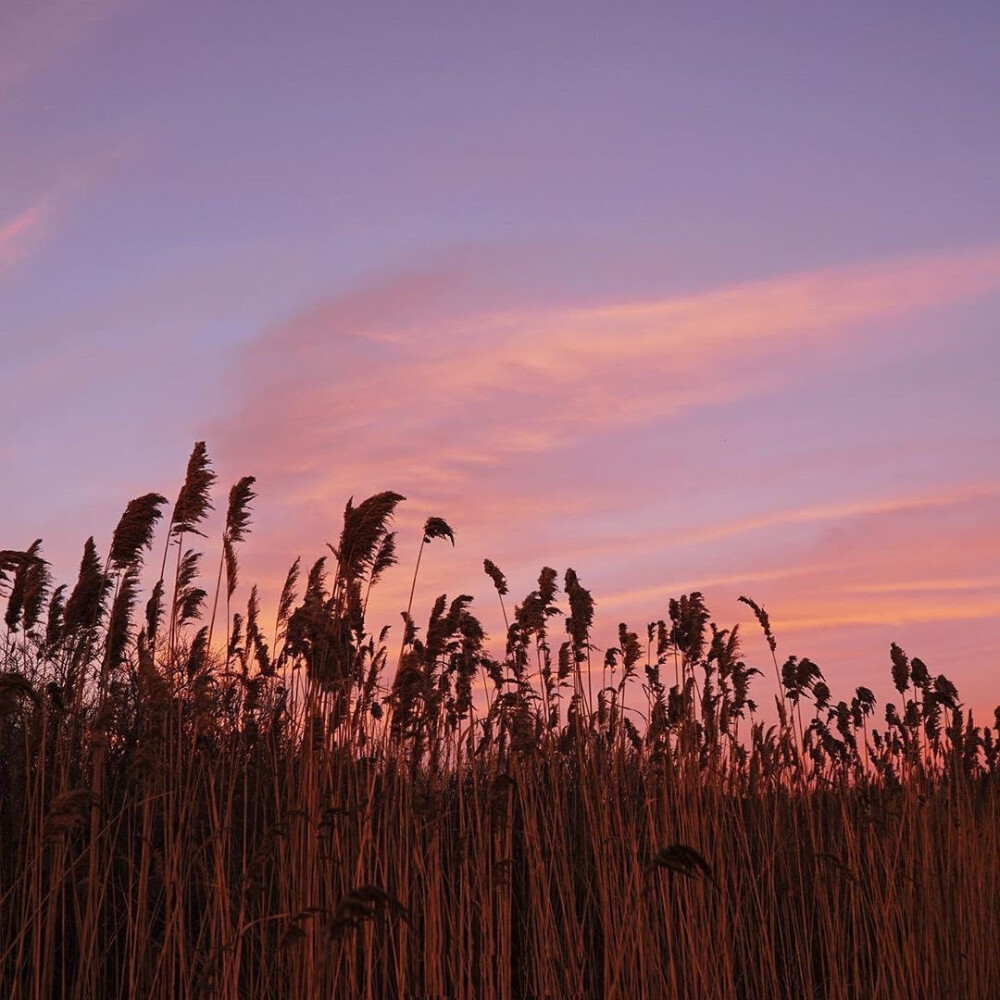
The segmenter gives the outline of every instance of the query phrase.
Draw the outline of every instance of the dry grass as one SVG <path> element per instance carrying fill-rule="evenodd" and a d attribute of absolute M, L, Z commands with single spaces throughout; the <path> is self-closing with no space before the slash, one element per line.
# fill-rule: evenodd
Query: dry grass
<path fill-rule="evenodd" d="M 717 628 L 697 592 L 670 602 L 668 618 L 636 633 L 624 625 L 600 664 L 590 638 L 594 602 L 575 574 L 543 570 L 536 591 L 512 608 L 505 659 L 491 659 L 469 597 L 440 598 L 420 629 L 407 613 L 398 668 L 387 677 L 387 636 L 369 634 L 364 616 L 370 587 L 396 558 L 391 518 L 401 496 L 385 492 L 347 509 L 339 544 L 309 571 L 300 597 L 298 562 L 289 574 L 273 631 L 264 632 L 254 589 L 244 613 L 230 609 L 254 494 L 249 476 L 232 488 L 213 596 L 199 587 L 200 554 L 184 545 L 203 523 L 215 474 L 200 443 L 166 527 L 161 574 L 138 617 L 140 569 L 167 501 L 151 493 L 128 504 L 104 564 L 90 539 L 75 587 L 52 590 L 40 547 L 0 552 L 0 587 L 6 600 L 0 708 L 0 993 L 12 1000 L 70 997 L 373 998 L 881 998 L 996 997 L 1000 972 L 1000 711 L 992 727 L 977 726 L 962 710 L 955 687 L 894 646 L 887 663 L 901 698 L 877 723 L 869 690 L 835 702 L 818 667 L 807 659 L 774 660 L 780 721 L 764 723 L 750 695 L 754 671 L 741 658 L 737 631 Z M 420 546 L 453 534 L 445 522 L 431 518 Z M 504 574 L 486 561 L 507 621 Z M 767 614 L 748 600 L 771 641 Z"/>

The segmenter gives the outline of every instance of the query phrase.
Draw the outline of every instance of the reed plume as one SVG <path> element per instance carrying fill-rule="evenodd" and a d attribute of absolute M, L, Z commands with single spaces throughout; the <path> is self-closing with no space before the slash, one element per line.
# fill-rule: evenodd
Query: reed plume
<path fill-rule="evenodd" d="M 217 478 L 213 470 L 207 452 L 206 445 L 204 441 L 196 443 L 189 459 L 185 479 L 177 498 L 170 519 L 170 536 L 180 536 L 187 533 L 201 534 L 197 527 L 212 509 L 211 490 Z"/>
<path fill-rule="evenodd" d="M 161 507 L 167 503 L 166 498 L 156 493 L 148 493 L 129 502 L 114 532 L 108 558 L 111 568 L 118 573 L 141 562 L 142 554 L 151 545 L 156 524 L 162 516 Z"/>

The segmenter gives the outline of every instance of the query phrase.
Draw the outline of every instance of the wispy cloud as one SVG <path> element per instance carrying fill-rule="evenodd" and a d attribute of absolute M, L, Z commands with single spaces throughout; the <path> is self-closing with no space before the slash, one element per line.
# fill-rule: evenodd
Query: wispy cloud
<path fill-rule="evenodd" d="M 720 625 L 741 622 L 745 653 L 758 667 L 771 659 L 753 615 L 735 599 L 745 593 L 764 603 L 778 639 L 780 660 L 791 653 L 810 656 L 821 665 L 837 692 L 861 683 L 878 691 L 880 699 L 894 700 L 887 684 L 890 642 L 897 642 L 958 682 L 962 694 L 982 709 L 995 694 L 984 666 L 991 661 L 1000 604 L 1000 579 L 994 572 L 1000 558 L 1000 532 L 995 521 L 997 486 L 993 491 L 976 488 L 909 496 L 827 510 L 824 519 L 812 519 L 816 508 L 803 508 L 803 518 L 790 521 L 813 529 L 804 537 L 790 537 L 777 526 L 766 534 L 762 545 L 724 560 L 733 567 L 729 573 L 711 573 L 715 560 L 695 548 L 684 561 L 652 539 L 648 551 L 660 553 L 662 567 L 685 565 L 685 574 L 654 575 L 652 583 L 597 592 L 601 634 L 610 642 L 619 616 L 635 627 L 666 615 L 668 599 L 696 589 L 703 592 Z M 599 556 L 587 564 L 607 565 Z"/>
<path fill-rule="evenodd" d="M 957 494 L 951 503 L 892 508 L 849 516 L 831 525 L 809 548 L 798 553 L 798 562 L 804 569 L 814 564 L 825 568 L 795 582 L 778 581 L 773 588 L 774 599 L 781 602 L 785 627 L 798 631 L 844 625 L 959 621 L 1000 615 L 1000 582 L 991 571 L 1000 559 L 1000 532 L 993 517 L 998 489 L 991 493 L 971 491 L 964 496 Z"/>
<path fill-rule="evenodd" d="M 125 0 L 13 0 L 6 0 L 0 7 L 0 100 L 4 99 L 18 85 L 56 60 L 65 49 L 85 35 L 94 26 L 123 5 Z"/>
<path fill-rule="evenodd" d="M 854 585 L 847 588 L 852 591 L 871 594 L 964 592 L 971 592 L 987 590 L 1000 590 L 1000 576 L 986 576 L 971 578 L 941 578 L 901 581 L 887 583 Z"/>
<path fill-rule="evenodd" d="M 682 525 L 666 531 L 644 531 L 632 537 L 619 536 L 608 540 L 597 540 L 584 550 L 589 554 L 595 555 L 612 551 L 619 553 L 647 550 L 652 546 L 660 549 L 698 546 L 795 526 L 847 523 L 853 520 L 884 518 L 891 515 L 932 513 L 972 502 L 986 501 L 995 503 L 1000 496 L 1000 480 L 994 482 L 966 483 L 910 495 L 857 500 L 845 503 L 821 503 L 792 507 L 779 506 L 774 510 L 763 514 Z"/>
<path fill-rule="evenodd" d="M 516 594 L 529 591 L 542 563 L 582 569 L 605 627 L 625 617 L 633 626 L 664 616 L 668 597 L 703 588 L 725 622 L 739 593 L 764 595 L 787 639 L 822 651 L 837 628 L 935 627 L 980 618 L 1000 603 L 996 588 L 892 591 L 894 581 L 990 578 L 990 552 L 1000 559 L 1000 538 L 983 525 L 1000 492 L 1000 481 L 935 481 L 924 490 L 867 488 L 854 474 L 852 491 L 830 497 L 819 490 L 792 503 L 778 488 L 742 504 L 722 458 L 684 447 L 688 467 L 658 468 L 639 452 L 627 464 L 637 475 L 605 472 L 638 431 L 684 443 L 703 416 L 748 398 L 779 394 L 829 366 L 830 351 L 907 350 L 895 319 L 1000 290 L 1000 249 L 922 258 L 777 278 L 679 297 L 568 308 L 475 312 L 454 305 L 467 300 L 468 274 L 411 274 L 321 304 L 251 341 L 237 373 L 238 399 L 211 435 L 224 465 L 259 476 L 268 550 L 253 558 L 252 574 L 278 582 L 292 556 L 315 552 L 335 536 L 344 499 L 391 487 L 410 498 L 400 511 L 401 538 L 416 537 L 420 519 L 432 513 L 449 517 L 458 528 L 460 545 L 427 559 L 421 570 L 426 592 L 461 589 L 477 594 L 490 623 L 491 594 L 481 566 L 484 554 L 501 564 Z M 633 479 L 653 484 L 652 493 L 677 494 L 693 470 L 709 484 L 664 518 L 665 504 L 636 507 L 631 498 Z M 376 603 L 382 621 L 394 621 L 409 582 L 403 569 L 388 576 Z M 855 442 L 852 460 L 865 466 L 865 441 Z"/>
<path fill-rule="evenodd" d="M 772 528 L 809 523 L 820 530 L 807 536 L 804 543 L 772 529 L 763 548 L 749 550 L 756 563 L 726 574 L 675 577 L 651 587 L 626 589 L 604 596 L 609 606 L 648 605 L 691 588 L 735 589 L 765 585 L 789 613 L 786 624 L 805 628 L 807 622 L 830 624 L 842 616 L 844 621 L 900 620 L 902 607 L 913 621 L 936 617 L 932 608 L 964 604 L 971 616 L 980 597 L 990 606 L 1000 605 L 1000 578 L 988 572 L 1000 556 L 1000 531 L 989 527 L 989 517 L 1000 494 L 1000 481 L 990 486 L 975 484 L 946 491 L 857 503 L 785 510 L 773 519 L 725 523 L 696 537 L 702 542 L 729 539 L 767 523 Z M 685 531 L 675 535 L 649 534 L 645 549 L 668 554 L 690 538 Z M 825 605 L 824 615 L 814 614 L 817 602 Z M 803 617 L 802 608 L 814 609 Z M 833 602 L 841 611 L 833 614 Z"/>
<path fill-rule="evenodd" d="M 457 489 L 518 456 L 550 453 L 589 434 L 673 417 L 695 405 L 715 404 L 757 392 L 823 362 L 815 347 L 875 338 L 871 323 L 1000 289 L 1000 249 L 989 250 L 798 275 L 728 287 L 696 295 L 581 309 L 454 315 L 449 308 L 451 275 L 405 276 L 326 303 L 258 337 L 247 354 L 240 384 L 253 386 L 228 428 L 228 444 L 295 478 L 313 497 L 335 468 L 338 480 L 368 480 L 391 471 L 393 478 L 426 490 Z"/>
<path fill-rule="evenodd" d="M 16 264 L 30 257 L 44 245 L 55 224 L 74 200 L 89 189 L 105 180 L 130 153 L 130 146 L 122 141 L 68 164 L 62 164 L 43 172 L 56 175 L 45 190 L 28 205 L 7 218 L 0 217 L 0 276 Z"/>
<path fill-rule="evenodd" d="M 0 222 L 0 275 L 14 263 L 27 255 L 39 236 L 41 230 L 51 211 L 52 205 L 52 196 L 46 196 L 6 221 Z"/>

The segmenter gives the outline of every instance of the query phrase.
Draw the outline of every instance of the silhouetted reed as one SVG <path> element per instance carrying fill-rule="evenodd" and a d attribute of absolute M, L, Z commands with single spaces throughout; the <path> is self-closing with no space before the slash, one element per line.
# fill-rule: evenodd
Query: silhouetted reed
<path fill-rule="evenodd" d="M 424 545 L 456 534 L 440 517 L 424 524 L 396 670 L 387 674 L 388 629 L 371 632 L 366 617 L 370 590 L 397 559 L 393 517 L 403 497 L 387 491 L 345 508 L 341 536 L 301 579 L 297 557 L 276 600 L 273 630 L 264 624 L 256 585 L 237 612 L 238 549 L 249 537 L 254 478 L 238 479 L 229 496 L 211 609 L 201 579 L 201 553 L 184 542 L 201 534 L 216 476 L 200 441 L 165 529 L 162 569 L 143 605 L 141 569 L 167 500 L 151 492 L 128 503 L 103 562 L 93 537 L 87 540 L 75 585 L 53 587 L 40 544 L 0 552 L 0 593 L 5 601 L 0 698 L 0 993 L 4 997 L 324 998 L 455 997 L 803 998 L 994 997 L 1000 969 L 1000 712 L 984 726 L 965 709 L 953 684 L 893 644 L 887 665 L 901 705 L 886 704 L 878 722 L 875 695 L 865 686 L 837 701 L 817 663 L 791 654 L 781 659 L 767 612 L 744 596 L 765 634 L 776 676 L 775 709 L 761 710 L 751 691 L 761 671 L 744 660 L 738 627 L 717 626 L 698 591 L 669 600 L 664 618 L 634 630 L 622 621 L 613 648 L 594 645 L 595 601 L 574 570 L 541 569 L 536 589 L 509 609 L 507 579 L 488 558 L 483 567 L 497 592 L 506 631 L 502 656 L 494 654 L 468 594 L 436 598 L 425 620 L 412 610 Z M 221 603 L 226 635 L 212 635 Z"/>

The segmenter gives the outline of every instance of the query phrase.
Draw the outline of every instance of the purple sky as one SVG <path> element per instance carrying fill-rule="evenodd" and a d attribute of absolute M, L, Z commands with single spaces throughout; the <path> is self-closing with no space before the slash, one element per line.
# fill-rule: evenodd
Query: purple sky
<path fill-rule="evenodd" d="M 488 629 L 502 627 L 481 559 L 494 559 L 523 597 L 544 565 L 573 566 L 599 602 L 599 645 L 614 643 L 618 620 L 640 629 L 682 591 L 702 588 L 720 625 L 748 619 L 736 596 L 746 592 L 769 608 L 782 652 L 818 660 L 838 695 L 863 682 L 885 694 L 891 639 L 956 681 L 968 704 L 987 707 L 999 700 L 993 665 L 1000 624 L 1000 110 L 1000 9 L 995 2 L 942 4 L 261 3 L 5 0 L 0 6 L 0 325 L 5 377 L 0 395 L 0 548 L 23 548 L 40 535 L 59 579 L 71 578 L 87 534 L 104 546 L 128 498 L 155 488 L 174 497 L 193 441 L 206 438 L 224 489 L 241 474 L 257 474 L 261 493 L 243 572 L 273 598 L 292 558 L 315 559 L 336 536 L 344 500 L 389 488 L 404 493 L 400 568 L 387 576 L 376 614 L 397 624 L 424 517 L 443 515 L 456 527 L 458 547 L 436 546 L 425 562 L 417 606 L 428 607 L 438 591 L 473 593 Z M 764 649 L 748 622 L 747 653 L 759 660 Z"/>

